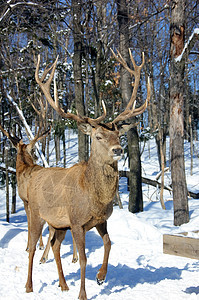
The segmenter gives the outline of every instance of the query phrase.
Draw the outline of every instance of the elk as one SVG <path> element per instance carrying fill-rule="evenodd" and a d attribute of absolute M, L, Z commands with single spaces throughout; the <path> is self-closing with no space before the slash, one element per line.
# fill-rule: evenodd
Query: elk
<path fill-rule="evenodd" d="M 0 129 L 3 133 L 10 140 L 12 144 L 17 150 L 16 171 L 18 191 L 19 195 L 23 202 L 27 217 L 28 225 L 28 239 L 27 246 L 26 250 L 29 251 L 30 235 L 29 225 L 30 223 L 30 216 L 28 198 L 27 193 L 28 195 L 29 184 L 31 177 L 37 176 L 37 171 L 45 168 L 34 163 L 38 159 L 34 151 L 34 147 L 37 141 L 41 140 L 46 137 L 49 133 L 50 129 L 41 134 L 40 133 L 40 128 L 37 133 L 37 134 L 33 140 L 28 144 L 24 144 L 20 138 L 13 136 L 3 128 L 0 123 Z M 49 226 L 49 236 L 47 244 L 41 259 L 40 258 L 40 263 L 45 263 L 47 260 L 50 247 L 50 242 L 53 237 L 54 233 L 54 229 Z M 75 243 L 73 241 L 73 257 L 72 262 L 76 262 L 78 260 L 77 256 L 77 252 Z M 42 249 L 44 248 L 42 237 L 42 232 L 40 238 L 39 248 Z"/>
<path fill-rule="evenodd" d="M 35 172 L 36 171 L 41 168 L 39 165 L 34 164 L 34 163 L 37 159 L 37 158 L 34 151 L 34 147 L 36 142 L 46 136 L 47 132 L 44 136 L 39 136 L 39 131 L 37 136 L 31 141 L 29 145 L 24 145 L 21 139 L 15 136 L 13 136 L 3 128 L 0 123 L 0 129 L 3 133 L 11 142 L 13 146 L 13 147 L 17 149 L 16 171 L 18 190 L 19 195 L 22 200 L 23 201 L 28 223 L 29 223 L 29 211 L 28 206 L 27 193 L 28 183 L 33 171 Z M 40 239 L 39 248 L 42 249 L 44 248 L 43 240 L 42 239 L 42 235 L 40 235 Z M 29 249 L 29 230 L 28 232 L 28 240 L 26 250 L 27 252 Z M 23 162 L 24 168 L 22 165 L 22 160 Z M 26 162 L 25 164 L 24 166 L 24 162 Z"/>
<path fill-rule="evenodd" d="M 60 248 L 67 229 L 71 230 L 78 249 L 81 274 L 81 283 L 79 295 L 79 300 L 87 300 L 85 285 L 85 272 L 87 259 L 85 252 L 85 236 L 86 232 L 95 227 L 103 240 L 104 248 L 104 252 L 103 263 L 97 274 L 96 278 L 99 285 L 104 282 L 107 272 L 109 254 L 111 247 L 111 243 L 107 229 L 107 220 L 111 215 L 113 208 L 113 200 L 118 184 L 118 161 L 122 156 L 123 152 L 119 138 L 125 131 L 129 130 L 129 126 L 121 125 L 119 127 L 119 122 L 140 114 L 144 112 L 150 97 L 150 86 L 148 83 L 147 92 L 147 98 L 144 104 L 140 108 L 135 108 L 135 100 L 140 78 L 140 73 L 144 63 L 144 57 L 141 65 L 137 66 L 130 52 L 130 55 L 134 70 L 129 69 L 129 68 L 118 51 L 118 56 L 114 55 L 119 61 L 135 78 L 133 93 L 131 98 L 124 112 L 119 115 L 110 123 L 102 123 L 106 116 L 106 107 L 102 102 L 103 114 L 99 117 L 95 119 L 66 112 L 59 106 L 57 87 L 54 79 L 54 100 L 49 89 L 54 76 L 58 57 L 52 65 L 46 67 L 40 79 L 39 75 L 40 57 L 39 55 L 35 73 L 35 78 L 50 105 L 64 118 L 72 119 L 76 121 L 79 129 L 85 134 L 90 135 L 92 140 L 89 160 L 78 163 L 68 169 L 62 168 L 45 168 L 38 170 L 37 175 L 31 178 L 28 191 L 28 200 L 31 219 L 29 226 L 31 234 L 30 241 L 28 275 L 26 285 L 26 292 L 33 292 L 32 278 L 33 260 L 37 242 L 41 233 L 42 228 L 45 221 L 54 229 L 54 235 L 51 241 L 52 248 L 57 266 L 60 286 L 62 291 L 69 289 L 64 277 L 60 255 Z M 46 80 L 47 73 L 50 77 Z"/>

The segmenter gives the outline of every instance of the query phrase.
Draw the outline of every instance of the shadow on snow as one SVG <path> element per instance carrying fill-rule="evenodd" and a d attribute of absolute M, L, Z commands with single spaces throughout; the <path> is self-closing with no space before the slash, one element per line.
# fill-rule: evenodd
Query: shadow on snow
<path fill-rule="evenodd" d="M 100 295 L 110 295 L 111 293 L 115 293 L 120 292 L 129 288 L 134 288 L 138 284 L 142 284 L 146 283 L 151 284 L 156 284 L 166 279 L 173 280 L 180 280 L 183 269 L 179 269 L 175 267 L 167 267 L 155 268 L 152 266 L 148 266 L 141 268 L 134 269 L 129 267 L 125 265 L 118 264 L 117 266 L 109 265 L 107 274 L 106 283 L 99 293 L 95 295 L 89 299 L 94 299 Z M 101 266 L 93 267 L 91 265 L 87 265 L 86 270 L 86 279 L 95 280 L 96 275 Z M 80 279 L 80 268 L 77 272 L 73 272 L 65 276 L 66 281 L 73 281 L 68 285 L 71 290 L 74 282 Z M 59 285 L 59 280 L 57 279 L 52 282 L 52 285 Z M 190 288 L 190 291 L 184 291 L 187 293 L 196 292 L 195 288 Z M 47 286 L 45 285 L 41 287 L 41 291 Z M 89 293 L 89 289 L 87 292 Z"/>

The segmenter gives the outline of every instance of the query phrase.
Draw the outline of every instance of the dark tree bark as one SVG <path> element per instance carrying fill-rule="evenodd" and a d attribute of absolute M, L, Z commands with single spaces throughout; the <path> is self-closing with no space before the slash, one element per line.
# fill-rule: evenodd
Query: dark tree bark
<path fill-rule="evenodd" d="M 138 134 L 136 128 L 132 128 L 127 134 L 128 142 L 129 167 L 130 168 L 129 183 L 129 191 L 130 189 L 129 198 L 129 212 L 135 213 L 143 210 L 142 184 L 141 177 L 141 164 L 139 146 Z M 120 39 L 120 51 L 123 57 L 128 64 L 129 62 L 129 54 L 128 49 L 130 45 L 129 40 L 128 18 L 127 7 L 127 0 L 117 0 L 118 15 L 118 19 Z M 131 81 L 131 77 L 129 73 L 122 67 L 121 72 L 121 85 L 122 95 L 124 107 L 126 106 L 130 99 L 132 92 Z M 135 119 L 130 121 L 135 123 Z"/>
<path fill-rule="evenodd" d="M 6 221 L 9 222 L 9 182 L 8 167 L 8 149 L 6 146 L 5 152 L 6 160 L 5 165 L 6 163 Z"/>
<path fill-rule="evenodd" d="M 173 5 L 171 15 L 171 25 L 170 29 L 171 43 L 170 48 L 171 52 L 170 75 L 170 141 L 171 163 L 171 172 L 173 192 L 174 214 L 174 225 L 178 226 L 189 221 L 188 196 L 185 173 L 184 154 L 184 73 L 185 63 L 184 59 L 179 62 L 175 62 L 175 58 L 181 54 L 184 46 L 184 30 L 185 32 L 184 23 L 185 19 L 184 15 L 185 11 L 185 0 L 177 0 Z"/>
<path fill-rule="evenodd" d="M 84 116 L 85 114 L 84 97 L 84 87 L 82 75 L 82 66 L 83 44 L 83 36 L 81 22 L 81 11 L 83 3 L 80 1 L 72 0 L 73 18 L 73 28 L 74 50 L 74 56 L 73 60 L 74 76 L 75 94 L 75 98 L 76 108 L 79 114 Z M 86 160 L 88 159 L 88 139 L 86 135 L 84 135 L 80 130 L 78 133 L 78 149 L 79 161 Z"/>
<path fill-rule="evenodd" d="M 12 214 L 16 213 L 16 188 L 17 184 L 16 177 L 15 175 L 11 175 L 11 180 L 12 184 L 11 182 L 12 188 L 12 205 L 11 212 Z"/>

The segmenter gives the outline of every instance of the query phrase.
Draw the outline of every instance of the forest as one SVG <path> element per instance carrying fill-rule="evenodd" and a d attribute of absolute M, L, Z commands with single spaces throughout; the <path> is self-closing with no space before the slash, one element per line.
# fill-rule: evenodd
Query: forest
<path fill-rule="evenodd" d="M 39 127 L 46 131 L 52 125 L 51 134 L 42 141 L 41 152 L 45 158 L 44 164 L 49 165 L 51 160 L 50 143 L 54 142 L 54 149 L 56 157 L 56 166 L 66 167 L 66 130 L 75 129 L 78 133 L 78 161 L 87 160 L 89 156 L 90 139 L 77 130 L 77 124 L 72 120 L 62 119 L 48 104 L 35 79 L 35 70 L 39 54 L 41 58 L 40 70 L 53 63 L 58 55 L 58 60 L 55 75 L 59 102 L 64 112 L 78 113 L 83 116 L 97 118 L 102 112 L 102 99 L 107 107 L 106 122 L 111 121 L 124 110 L 131 96 L 134 79 L 116 59 L 112 51 L 117 55 L 117 49 L 129 66 L 133 69 L 129 54 L 129 48 L 138 66 L 142 61 L 142 53 L 144 53 L 145 62 L 141 72 L 140 83 L 137 92 L 136 102 L 137 108 L 144 103 L 147 96 L 147 82 L 149 77 L 151 89 L 151 95 L 148 107 L 142 115 L 126 120 L 135 125 L 121 140 L 129 167 L 128 177 L 129 197 L 128 210 L 133 213 L 143 210 L 141 151 L 141 142 L 155 138 L 161 178 L 161 190 L 164 190 L 164 170 L 169 167 L 171 171 L 174 212 L 174 225 L 180 225 L 189 221 L 188 197 L 184 163 L 184 140 L 190 142 L 192 160 L 199 155 L 199 151 L 196 145 L 199 131 L 199 82 L 198 78 L 199 62 L 198 58 L 199 50 L 199 4 L 197 0 L 149 0 L 145 1 L 137 0 L 109 0 L 33 1 L 2 0 L 0 4 L 0 124 L 6 130 L 26 141 L 36 135 Z M 16 152 L 0 130 L 0 183 L 2 188 L 6 185 L 12 185 L 12 213 L 16 208 L 16 178 L 15 174 Z M 170 144 L 169 156 L 165 153 L 169 136 Z M 161 192 L 160 199 L 163 208 L 165 208 Z M 65 153 L 61 157 L 61 147 Z M 6 218 L 9 222 L 9 211 Z"/>

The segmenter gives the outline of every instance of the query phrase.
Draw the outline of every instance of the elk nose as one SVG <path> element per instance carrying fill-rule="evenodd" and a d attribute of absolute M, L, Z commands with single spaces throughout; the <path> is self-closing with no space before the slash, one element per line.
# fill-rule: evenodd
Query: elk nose
<path fill-rule="evenodd" d="M 114 155 L 121 156 L 123 152 L 122 148 L 113 148 L 112 150 L 114 154 Z"/>

